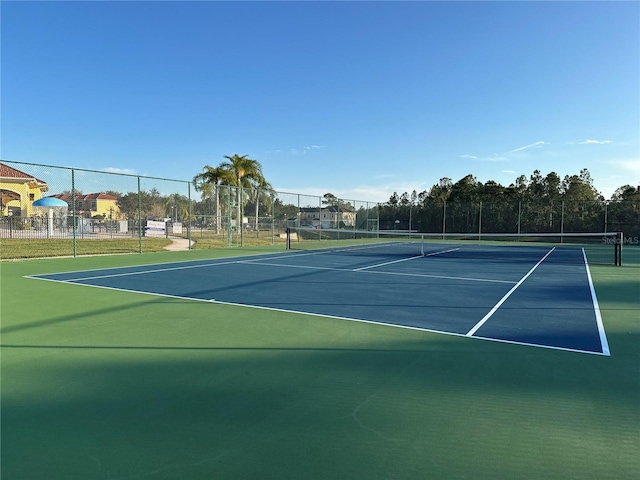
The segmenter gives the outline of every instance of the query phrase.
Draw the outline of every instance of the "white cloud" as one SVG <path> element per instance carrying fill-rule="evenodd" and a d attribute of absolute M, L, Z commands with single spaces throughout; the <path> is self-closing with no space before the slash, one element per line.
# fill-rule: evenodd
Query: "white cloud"
<path fill-rule="evenodd" d="M 502 170 L 502 173 L 511 174 L 516 174 L 517 172 L 513 170 Z"/>
<path fill-rule="evenodd" d="M 564 143 L 567 145 L 601 145 L 614 143 L 610 140 L 600 140 L 588 139 L 584 141 L 575 142 L 577 141 L 570 141 Z"/>
<path fill-rule="evenodd" d="M 298 155 L 304 155 L 313 150 L 317 150 L 322 148 L 326 148 L 324 146 L 316 145 L 312 145 L 310 146 L 304 146 L 301 148 L 290 148 L 289 151 L 290 154 L 295 156 Z"/>
<path fill-rule="evenodd" d="M 538 148 L 544 145 L 549 145 L 549 142 L 539 141 L 532 144 L 526 145 L 509 151 L 508 153 L 514 153 L 526 150 L 532 148 Z"/>
<path fill-rule="evenodd" d="M 497 154 L 494 154 L 493 156 L 481 159 L 481 160 L 486 161 L 497 162 L 506 161 L 510 160 L 508 158 Z"/>
<path fill-rule="evenodd" d="M 508 159 L 509 158 L 496 154 L 492 155 L 494 156 L 484 157 L 479 157 L 471 155 L 461 155 L 460 158 L 462 158 L 481 161 L 496 162 L 503 161 L 507 161 Z"/>
<path fill-rule="evenodd" d="M 519 147 L 502 154 L 495 153 L 492 155 L 484 157 L 479 157 L 475 155 L 464 154 L 459 156 L 459 158 L 474 160 L 485 162 L 503 162 L 511 160 L 510 155 L 516 153 L 526 150 L 534 148 L 539 148 L 545 145 L 550 145 L 550 142 L 539 141 L 534 143 Z"/>
<path fill-rule="evenodd" d="M 599 140 L 587 139 L 586 141 L 580 142 L 578 143 L 582 145 L 589 144 L 595 144 L 600 145 L 613 143 L 609 140 Z"/>

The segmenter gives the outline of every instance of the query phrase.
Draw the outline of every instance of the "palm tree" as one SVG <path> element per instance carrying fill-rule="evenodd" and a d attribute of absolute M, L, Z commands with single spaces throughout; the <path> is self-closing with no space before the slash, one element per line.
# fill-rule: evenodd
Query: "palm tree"
<path fill-rule="evenodd" d="M 255 229 L 258 233 L 259 223 L 259 206 L 262 201 L 266 205 L 268 210 L 270 210 L 272 200 L 276 193 L 271 184 L 263 177 L 257 182 L 253 189 L 255 204 Z"/>
<path fill-rule="evenodd" d="M 233 181 L 232 185 L 236 187 L 236 201 L 238 227 L 241 233 L 241 239 L 243 239 L 242 218 L 242 212 L 241 208 L 242 200 L 242 188 L 251 188 L 259 186 L 261 183 L 265 184 L 266 182 L 262 173 L 262 169 L 261 165 L 257 160 L 251 159 L 246 155 L 240 156 L 235 154 L 232 156 L 224 156 L 227 160 L 218 167 L 225 170 L 233 177 Z"/>
<path fill-rule="evenodd" d="M 262 168 L 260 164 L 257 160 L 247 158 L 247 155 L 240 156 L 236 154 L 232 156 L 224 156 L 227 160 L 218 167 L 231 172 L 234 179 L 232 185 L 240 187 L 250 187 L 265 179 L 262 173 Z"/>
<path fill-rule="evenodd" d="M 221 213 L 220 209 L 219 186 L 222 184 L 230 184 L 234 179 L 230 171 L 221 166 L 213 167 L 205 165 L 203 173 L 196 175 L 193 180 L 193 183 L 196 190 L 202 192 L 203 199 L 211 197 L 213 192 L 215 192 L 216 215 L 215 226 L 216 234 L 219 234 L 219 230 Z"/>

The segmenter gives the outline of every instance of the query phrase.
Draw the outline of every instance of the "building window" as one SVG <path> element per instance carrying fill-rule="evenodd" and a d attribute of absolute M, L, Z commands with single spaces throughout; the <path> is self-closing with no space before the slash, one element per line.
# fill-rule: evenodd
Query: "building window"
<path fill-rule="evenodd" d="M 35 195 L 34 193 L 30 193 L 29 195 L 29 199 L 30 201 L 34 201 L 35 199 Z"/>

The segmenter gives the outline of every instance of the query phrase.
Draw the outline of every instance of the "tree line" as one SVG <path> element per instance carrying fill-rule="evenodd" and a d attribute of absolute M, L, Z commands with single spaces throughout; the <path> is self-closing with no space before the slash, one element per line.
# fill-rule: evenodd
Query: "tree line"
<path fill-rule="evenodd" d="M 534 233 L 622 231 L 628 234 L 640 235 L 640 188 L 628 184 L 618 188 L 608 201 L 594 187 L 590 172 L 586 168 L 574 175 L 566 175 L 563 179 L 554 171 L 544 175 L 537 169 L 528 177 L 522 175 L 506 187 L 492 180 L 483 183 L 470 174 L 455 182 L 446 176 L 427 190 L 401 193 L 394 192 L 387 201 L 365 211 L 358 210 L 357 228 L 369 228 L 374 215 L 379 229 L 404 229 L 428 233 L 448 232 L 453 233 Z M 201 222 L 206 221 L 217 230 L 222 229 L 221 218 L 229 217 L 236 226 L 243 215 L 251 218 L 257 229 L 259 217 L 271 217 L 284 220 L 295 218 L 299 210 L 297 205 L 284 203 L 264 176 L 261 163 L 244 155 L 233 154 L 216 166 L 205 165 L 202 172 L 193 177 L 192 182 L 196 191 L 200 193 L 200 201 L 178 194 L 163 196 L 155 189 L 118 195 L 118 205 L 122 213 L 130 218 L 135 218 L 140 205 L 143 217 L 168 217 L 184 221 L 192 214 Z M 328 192 L 322 199 L 322 204 L 353 212 L 354 206 Z"/>
<path fill-rule="evenodd" d="M 388 201 L 380 206 L 380 228 L 393 228 L 399 224 L 404 228 L 426 232 L 437 232 L 476 233 L 480 231 L 490 233 L 538 233 L 624 231 L 637 233 L 640 228 L 640 191 L 637 187 L 625 185 L 617 189 L 608 202 L 594 187 L 590 172 L 585 168 L 575 175 L 567 175 L 562 180 L 556 172 L 550 172 L 545 176 L 537 169 L 528 178 L 522 174 L 515 182 L 506 187 L 492 180 L 482 183 L 470 174 L 455 182 L 446 177 L 427 190 L 392 194 Z"/>

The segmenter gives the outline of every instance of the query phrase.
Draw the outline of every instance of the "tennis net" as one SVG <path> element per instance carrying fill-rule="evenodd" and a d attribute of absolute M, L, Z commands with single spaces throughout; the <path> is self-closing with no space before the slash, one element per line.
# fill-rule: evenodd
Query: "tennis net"
<path fill-rule="evenodd" d="M 355 255 L 406 257 L 416 256 L 496 260 L 511 261 L 530 261 L 541 258 L 541 254 L 554 248 L 554 255 L 547 260 L 568 263 L 582 263 L 586 261 L 591 264 L 622 265 L 622 241 L 619 233 L 611 232 L 601 233 L 505 234 L 460 234 L 456 233 L 434 234 L 399 231 L 368 231 L 335 229 L 288 228 L 287 233 L 287 248 L 293 250 L 323 250 L 328 252 Z"/>

